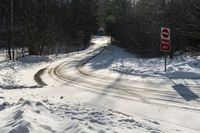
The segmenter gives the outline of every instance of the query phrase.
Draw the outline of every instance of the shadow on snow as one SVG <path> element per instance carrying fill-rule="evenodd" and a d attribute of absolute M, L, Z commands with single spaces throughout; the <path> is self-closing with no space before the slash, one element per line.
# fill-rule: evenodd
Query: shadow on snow
<path fill-rule="evenodd" d="M 199 98 L 199 96 L 197 95 L 188 88 L 182 84 L 178 84 L 171 87 L 175 90 L 176 90 L 176 91 L 181 97 L 187 101 L 191 101 Z"/>

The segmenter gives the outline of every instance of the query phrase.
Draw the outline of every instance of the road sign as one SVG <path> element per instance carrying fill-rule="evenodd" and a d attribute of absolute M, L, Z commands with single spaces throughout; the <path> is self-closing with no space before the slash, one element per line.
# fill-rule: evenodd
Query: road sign
<path fill-rule="evenodd" d="M 161 42 L 160 47 L 161 51 L 168 52 L 172 51 L 171 50 L 171 46 L 170 42 L 171 36 L 170 30 L 171 29 L 162 27 L 161 30 Z"/>
<path fill-rule="evenodd" d="M 165 54 L 165 73 L 167 70 L 167 59 L 166 52 L 170 52 L 171 50 L 171 36 L 170 29 L 168 28 L 162 27 L 161 30 L 161 39 L 160 46 L 161 52 L 162 50 Z"/>
<path fill-rule="evenodd" d="M 170 29 L 168 28 L 161 28 L 161 39 L 170 40 Z"/>

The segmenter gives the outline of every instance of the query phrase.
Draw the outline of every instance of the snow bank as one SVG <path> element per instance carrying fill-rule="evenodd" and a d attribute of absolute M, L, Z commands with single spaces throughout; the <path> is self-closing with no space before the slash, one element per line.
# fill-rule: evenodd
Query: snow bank
<path fill-rule="evenodd" d="M 0 132 L 7 133 L 30 133 L 28 132 L 34 133 L 43 132 L 41 133 L 50 132 L 55 132 L 62 133 L 60 132 L 71 133 L 84 132 L 90 133 L 98 132 L 96 133 L 113 132 L 163 132 L 159 129 L 160 123 L 153 121 L 142 119 L 135 118 L 127 115 L 115 112 L 111 110 L 94 109 L 94 108 L 88 106 L 84 106 L 79 103 L 68 103 L 64 104 L 58 103 L 51 103 L 47 100 L 40 101 L 26 100 L 21 98 L 18 102 L 12 104 L 6 107 L 7 109 L 0 111 L 0 120 L 1 118 L 0 127 Z"/>
<path fill-rule="evenodd" d="M 195 57 L 183 55 L 175 57 L 173 60 L 168 59 L 167 62 L 167 71 L 165 74 L 164 69 L 164 60 L 162 57 L 161 59 L 157 58 L 149 58 L 151 59 L 143 58 L 138 56 L 127 52 L 123 49 L 115 46 L 110 46 L 105 49 L 105 50 L 101 55 L 97 57 L 92 61 L 90 61 L 88 67 L 89 65 L 94 69 L 108 69 L 114 71 L 131 75 L 148 76 L 159 77 L 163 77 L 163 78 L 167 77 L 173 79 L 199 79 L 200 77 L 200 56 L 193 56 Z"/>
<path fill-rule="evenodd" d="M 40 57 L 28 56 L 30 57 L 25 57 L 25 58 L 19 61 L 13 62 L 6 62 L 0 63 L 0 88 L 5 89 L 15 89 L 30 88 L 34 88 L 38 87 L 36 83 L 34 83 L 34 80 L 26 80 L 26 82 L 23 81 L 22 77 L 25 78 L 27 77 L 23 77 L 24 73 L 27 72 L 31 74 L 29 75 L 33 74 L 29 70 L 35 71 L 33 70 L 37 70 L 38 66 L 40 66 L 44 64 L 45 62 L 49 60 L 47 57 Z"/>

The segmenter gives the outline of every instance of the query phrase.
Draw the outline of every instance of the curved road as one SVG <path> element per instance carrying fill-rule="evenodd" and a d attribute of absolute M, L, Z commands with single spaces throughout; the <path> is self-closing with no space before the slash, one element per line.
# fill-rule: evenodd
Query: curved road
<path fill-rule="evenodd" d="M 48 84 L 48 80 L 45 80 L 42 75 L 48 76 L 56 82 L 54 83 L 59 83 L 63 84 L 67 86 L 69 85 L 79 89 L 83 92 L 88 92 L 107 97 L 124 100 L 131 102 L 136 102 L 138 103 L 151 105 L 154 108 L 151 110 L 155 110 L 154 107 L 160 107 L 156 110 L 160 113 L 160 108 L 163 109 L 167 112 L 168 111 L 175 110 L 176 113 L 181 116 L 186 114 L 189 118 L 191 112 L 196 112 L 194 113 L 200 114 L 200 104 L 199 98 L 192 101 L 187 101 L 183 98 L 173 89 L 171 87 L 174 83 L 170 83 L 166 85 L 163 84 L 163 81 L 158 81 L 154 82 L 144 81 L 141 82 L 127 77 L 123 75 L 119 74 L 119 76 L 113 75 L 106 73 L 104 74 L 100 73 L 96 73 L 95 70 L 92 72 L 85 67 L 86 64 L 91 61 L 95 61 L 95 58 L 106 51 L 108 47 L 101 48 L 86 52 L 82 52 L 78 54 L 73 55 L 66 59 L 60 62 L 48 67 L 42 69 L 34 76 L 39 85 L 44 85 Z M 164 121 L 185 127 L 190 128 L 189 126 L 182 125 L 182 120 L 177 117 L 178 121 L 173 122 L 170 117 L 169 120 L 165 120 L 168 118 L 161 118 L 155 115 L 155 119 L 159 118 L 162 121 Z M 200 94 L 199 86 L 193 86 L 192 91 L 197 94 Z M 186 92 L 180 92 L 189 98 L 194 96 L 190 93 Z M 184 114 L 178 114 L 180 109 L 183 113 Z M 200 127 L 194 126 L 197 131 Z M 177 114 L 169 114 L 173 117 Z M 190 123 L 188 120 L 185 124 Z M 151 115 L 152 116 L 154 120 L 154 115 Z M 161 114 L 165 113 L 165 112 L 161 112 Z M 199 119 L 196 117 L 197 121 Z M 106 101 L 106 99 L 103 100 Z"/>
<path fill-rule="evenodd" d="M 191 110 L 195 110 L 200 111 L 200 106 L 193 106 L 191 105 L 181 97 L 180 97 L 178 93 L 172 89 L 171 90 L 167 89 L 161 89 L 160 84 L 156 84 L 152 87 L 145 87 L 135 86 L 134 83 L 136 81 L 126 78 L 103 74 L 90 73 L 81 69 L 85 66 L 84 65 L 88 62 L 93 59 L 104 51 L 104 48 L 101 48 L 94 51 L 86 53 L 80 53 L 78 56 L 74 54 L 74 59 L 70 61 L 65 61 L 57 65 L 52 68 L 45 68 L 40 70 L 35 76 L 35 78 L 39 85 L 46 85 L 45 80 L 43 81 L 40 76 L 46 71 L 52 78 L 77 86 L 83 86 L 83 90 L 104 95 L 125 99 L 154 104 L 161 106 L 166 106 Z M 189 92 L 183 92 L 186 97 L 193 97 Z M 194 88 L 193 91 L 199 92 L 199 88 Z M 196 101 L 199 102 L 199 100 Z"/>

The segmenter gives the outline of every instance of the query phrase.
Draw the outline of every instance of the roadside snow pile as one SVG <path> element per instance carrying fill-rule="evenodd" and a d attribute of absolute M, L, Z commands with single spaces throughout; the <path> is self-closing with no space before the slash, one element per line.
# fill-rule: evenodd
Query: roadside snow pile
<path fill-rule="evenodd" d="M 18 102 L 11 105 L 5 109 L 0 112 L 0 120 L 1 118 L 0 127 L 0 132 L 5 133 L 17 133 L 42 132 L 52 132 L 59 131 L 60 126 L 58 120 L 49 117 L 51 113 L 47 108 L 42 102 L 35 102 L 22 99 L 21 98 Z"/>
<path fill-rule="evenodd" d="M 91 107 L 81 105 L 78 103 L 69 103 L 65 104 L 57 103 L 50 103 L 48 100 L 38 101 L 25 100 L 21 98 L 18 102 L 8 105 L 0 111 L 0 132 L 5 133 L 35 133 L 42 132 L 40 133 L 51 132 L 55 132 L 59 133 L 63 132 L 68 133 L 75 133 L 82 132 L 93 133 L 95 132 L 100 133 L 109 132 L 113 133 L 122 132 L 163 132 L 159 129 L 161 124 L 157 122 L 139 118 L 134 118 L 131 116 L 126 115 L 109 110 L 95 109 Z"/>
<path fill-rule="evenodd" d="M 34 88 L 38 87 L 36 83 L 34 83 L 34 81 L 29 80 L 27 81 L 32 83 L 27 83 L 30 85 L 27 85 L 26 84 L 27 80 L 25 83 L 22 78 L 26 78 L 23 75 L 24 72 L 27 72 L 27 70 L 33 70 L 33 71 L 37 69 L 37 67 L 41 65 L 46 63 L 46 62 L 50 60 L 48 57 L 31 56 L 27 56 L 19 61 L 13 62 L 6 62 L 0 63 L 0 88 L 4 89 L 8 89 L 29 88 Z M 29 72 L 31 75 L 30 71 Z M 33 84 L 31 85 L 29 84 Z"/>
<path fill-rule="evenodd" d="M 93 69 L 107 69 L 118 72 L 132 75 L 147 76 L 163 77 L 167 77 L 173 79 L 199 79 L 200 77 L 200 55 L 199 57 L 197 56 L 193 57 L 184 55 L 175 57 L 175 59 L 171 60 L 168 57 L 167 66 L 167 71 L 165 74 L 164 69 L 164 59 L 154 58 L 149 59 L 145 58 L 142 58 L 136 55 L 127 52 L 123 49 L 115 46 L 110 46 L 106 48 L 102 54 L 95 58 L 95 60 L 90 61 L 89 64 Z"/>

